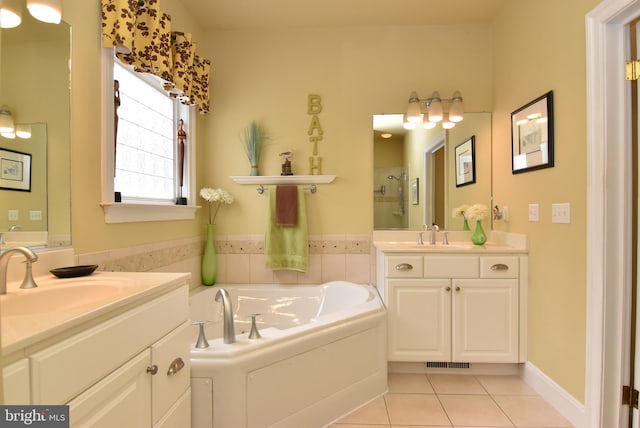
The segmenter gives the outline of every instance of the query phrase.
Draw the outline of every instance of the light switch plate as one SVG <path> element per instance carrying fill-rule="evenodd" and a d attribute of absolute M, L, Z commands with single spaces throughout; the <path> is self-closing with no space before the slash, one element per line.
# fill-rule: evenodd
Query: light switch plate
<path fill-rule="evenodd" d="M 11 221 L 18 221 L 19 219 L 19 214 L 18 210 L 8 210 L 8 220 Z"/>
<path fill-rule="evenodd" d="M 42 211 L 38 210 L 30 210 L 29 213 L 29 217 L 31 221 L 41 221 L 42 219 Z"/>
<path fill-rule="evenodd" d="M 561 203 L 557 204 L 552 204 L 552 223 L 557 223 L 570 224 L 570 215 L 571 211 L 570 207 L 570 203 Z"/>
<path fill-rule="evenodd" d="M 528 207 L 528 220 L 531 222 L 539 222 L 539 204 L 529 204 Z"/>

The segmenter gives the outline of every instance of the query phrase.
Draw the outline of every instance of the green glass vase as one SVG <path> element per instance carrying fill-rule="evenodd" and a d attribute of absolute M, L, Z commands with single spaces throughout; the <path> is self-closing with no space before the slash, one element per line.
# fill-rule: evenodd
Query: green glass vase
<path fill-rule="evenodd" d="M 486 243 L 487 239 L 486 233 L 484 231 L 480 220 L 478 220 L 477 222 L 476 220 L 476 225 L 474 230 L 471 236 L 471 240 L 474 245 L 483 245 Z"/>
<path fill-rule="evenodd" d="M 468 222 L 466 218 L 463 218 L 463 230 L 466 231 L 470 231 L 470 228 Z"/>
<path fill-rule="evenodd" d="M 201 274 L 202 284 L 207 285 L 214 285 L 216 281 L 218 268 L 217 261 L 217 256 L 215 246 L 215 224 L 207 224 L 207 230 L 206 241 L 202 258 Z"/>

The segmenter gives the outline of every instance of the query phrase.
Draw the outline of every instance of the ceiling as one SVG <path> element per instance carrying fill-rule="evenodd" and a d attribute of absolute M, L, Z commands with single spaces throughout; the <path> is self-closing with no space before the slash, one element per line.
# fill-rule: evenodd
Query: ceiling
<path fill-rule="evenodd" d="M 313 0 L 183 0 L 183 4 L 204 31 L 251 29 L 263 29 L 304 27 L 385 26 L 470 24 L 490 23 L 507 0 Z"/>

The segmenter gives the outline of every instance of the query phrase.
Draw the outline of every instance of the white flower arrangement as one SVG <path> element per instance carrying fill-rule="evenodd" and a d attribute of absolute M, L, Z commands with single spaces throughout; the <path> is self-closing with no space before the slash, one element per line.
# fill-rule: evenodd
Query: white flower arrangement
<path fill-rule="evenodd" d="M 483 219 L 489 215 L 489 209 L 486 205 L 482 204 L 474 204 L 466 209 L 464 215 L 468 220 L 474 221 L 479 221 Z"/>
<path fill-rule="evenodd" d="M 203 199 L 207 201 L 209 206 L 209 224 L 215 224 L 215 220 L 219 209 L 222 204 L 231 204 L 234 200 L 233 196 L 226 191 L 220 188 L 215 189 L 213 188 L 202 188 L 200 191 L 200 195 Z M 212 217 L 212 203 L 216 203 L 215 210 Z"/>
<path fill-rule="evenodd" d="M 466 212 L 469 207 L 468 205 L 464 204 L 462 205 L 457 207 L 453 209 L 452 217 L 456 218 L 457 217 L 461 217 L 466 218 Z"/>

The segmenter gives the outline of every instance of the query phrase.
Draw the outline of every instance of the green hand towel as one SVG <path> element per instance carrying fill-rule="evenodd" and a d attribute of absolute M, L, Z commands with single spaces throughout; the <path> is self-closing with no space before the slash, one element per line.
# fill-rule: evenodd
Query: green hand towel
<path fill-rule="evenodd" d="M 276 192 L 275 188 L 269 190 L 268 195 L 268 200 L 267 221 L 265 235 L 265 246 L 264 250 L 265 258 L 265 264 L 267 269 L 278 270 L 284 269 L 298 271 L 303 273 L 307 271 L 308 261 L 308 238 L 307 219 L 305 203 L 305 196 L 303 187 L 299 186 L 297 190 L 298 193 L 297 222 L 296 226 L 280 226 L 276 224 L 276 209 L 275 211 Z"/>

